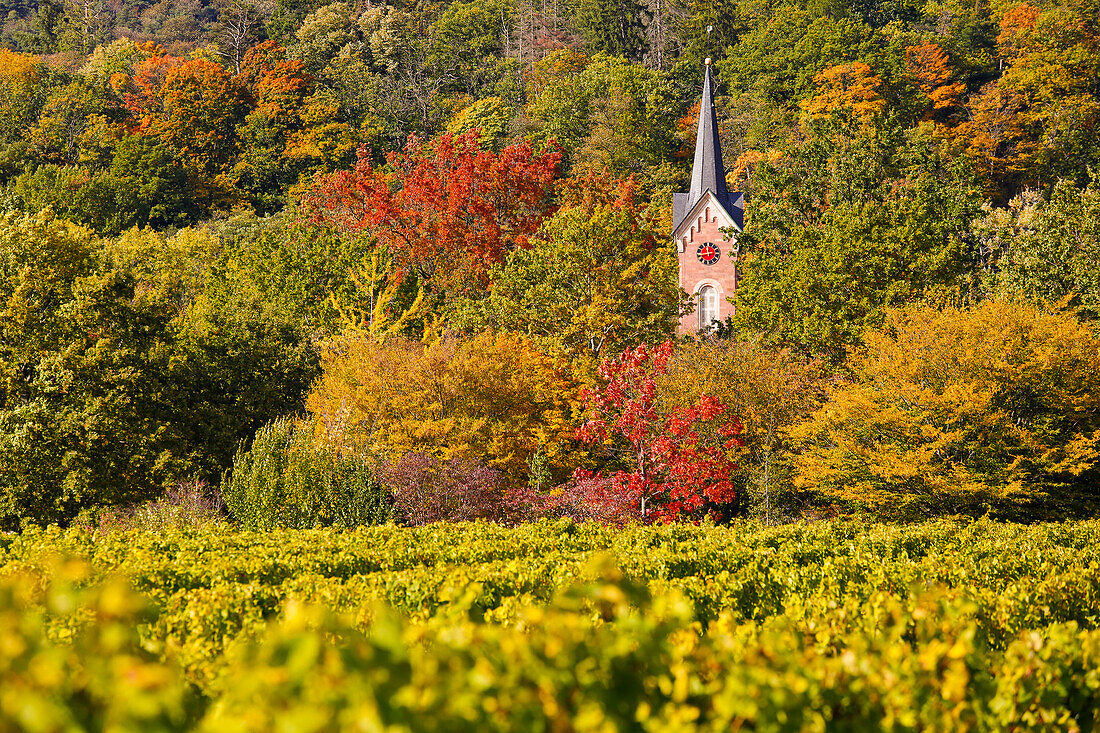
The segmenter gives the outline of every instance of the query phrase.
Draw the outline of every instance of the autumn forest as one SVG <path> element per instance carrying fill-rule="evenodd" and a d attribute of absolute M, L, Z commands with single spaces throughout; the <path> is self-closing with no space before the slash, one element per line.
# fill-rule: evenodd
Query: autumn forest
<path fill-rule="evenodd" d="M 0 731 L 394 731 L 545 732 L 1100 731 L 1100 0 L 107 0 L 0 0 Z"/>
<path fill-rule="evenodd" d="M 648 522 L 756 517 L 767 524 L 856 514 L 897 521 L 957 515 L 1029 520 L 1092 516 L 1100 499 L 1100 186 L 1100 5 L 1090 1 L 904 0 L 500 0 L 380 4 L 307 0 L 3 0 L 0 46 L 0 527 L 127 523 L 145 507 L 190 502 L 255 529 L 479 519 L 515 524 L 544 517 Z M 735 317 L 691 337 L 676 337 L 676 324 L 696 304 L 677 286 L 671 200 L 690 177 L 704 56 L 713 58 L 728 187 L 747 194 Z"/>

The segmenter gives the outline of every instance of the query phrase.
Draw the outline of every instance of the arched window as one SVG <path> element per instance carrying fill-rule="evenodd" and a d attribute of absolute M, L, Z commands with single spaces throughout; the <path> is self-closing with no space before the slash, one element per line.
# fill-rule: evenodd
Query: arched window
<path fill-rule="evenodd" d="M 705 285 L 698 289 L 698 304 L 697 308 L 698 318 L 698 327 L 701 329 L 712 327 L 713 323 L 719 319 L 719 303 L 718 292 L 716 288 L 710 285 Z"/>

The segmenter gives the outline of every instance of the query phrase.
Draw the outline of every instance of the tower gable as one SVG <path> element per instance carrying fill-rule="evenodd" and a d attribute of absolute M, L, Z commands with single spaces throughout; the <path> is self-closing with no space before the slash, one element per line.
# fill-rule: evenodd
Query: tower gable
<path fill-rule="evenodd" d="M 744 195 L 739 192 L 727 192 L 723 195 L 715 193 L 708 188 L 700 198 L 692 202 L 690 193 L 673 193 L 673 220 L 672 234 L 674 239 L 679 238 L 681 228 L 685 222 L 689 222 L 692 217 L 698 217 L 699 207 L 705 203 L 718 206 L 729 222 L 722 226 L 733 226 L 739 231 L 743 230 L 744 216 Z"/>
<path fill-rule="evenodd" d="M 691 208 L 684 212 L 672 232 L 673 239 L 677 242 L 677 252 L 684 252 L 687 245 L 693 244 L 701 237 L 707 237 L 706 241 L 724 241 L 726 237 L 719 230 L 733 227 L 737 233 L 742 230 L 743 212 L 742 206 L 734 206 L 732 213 L 715 194 L 708 190 Z M 744 198 L 739 194 L 727 194 L 727 202 L 736 195 L 739 204 Z M 675 196 L 686 196 L 686 194 L 675 194 Z"/>

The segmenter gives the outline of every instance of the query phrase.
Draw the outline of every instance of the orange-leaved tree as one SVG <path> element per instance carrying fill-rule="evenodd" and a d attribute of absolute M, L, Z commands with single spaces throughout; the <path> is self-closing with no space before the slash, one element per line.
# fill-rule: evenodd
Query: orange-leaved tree
<path fill-rule="evenodd" d="M 307 407 L 315 416 L 319 430 L 349 449 L 395 460 L 412 451 L 446 460 L 476 460 L 500 471 L 513 483 L 525 483 L 531 458 L 538 452 L 559 475 L 573 462 L 571 415 L 579 409 L 575 386 L 525 338 L 519 335 L 483 333 L 469 340 L 445 339 L 429 345 L 395 338 L 380 344 L 368 334 L 350 329 L 327 345 L 322 355 L 324 373 L 307 398 Z"/>
<path fill-rule="evenodd" d="M 20 138 L 33 123 L 45 98 L 45 87 L 41 84 L 44 68 L 42 63 L 35 57 L 0 48 L 0 144 Z"/>
<path fill-rule="evenodd" d="M 958 128 L 959 138 L 988 172 L 991 187 L 1007 199 L 1018 192 L 1022 185 L 1039 185 L 1061 177 L 1083 178 L 1093 156 L 1096 129 L 1100 121 L 1100 93 L 1095 82 L 1100 72 L 1100 17 L 1095 6 L 1065 4 L 1043 10 L 1025 2 L 1006 11 L 1000 19 L 1001 32 L 997 36 L 997 51 L 1003 70 L 1001 77 L 984 85 L 968 102 L 970 120 Z"/>
<path fill-rule="evenodd" d="M 502 262 L 509 249 L 527 246 L 528 237 L 536 231 L 549 210 L 549 197 L 561 157 L 556 150 L 537 151 L 527 142 L 506 146 L 499 154 L 482 148 L 477 130 L 454 136 L 447 134 L 430 142 L 411 136 L 403 151 L 388 156 L 389 170 L 376 168 L 362 149 L 355 169 L 319 176 L 302 201 L 307 212 L 316 222 L 333 224 L 346 231 L 372 233 L 389 250 L 398 268 L 414 271 L 432 292 L 455 292 L 487 285 L 490 266 Z"/>
<path fill-rule="evenodd" d="M 846 110 L 858 119 L 867 120 L 882 111 L 885 107 L 886 103 L 881 94 L 882 79 L 874 74 L 870 66 L 862 61 L 828 67 L 814 77 L 814 82 L 820 93 L 815 96 L 798 104 L 810 117 L 827 116 L 835 112 Z"/>
<path fill-rule="evenodd" d="M 305 126 L 303 117 L 308 98 L 313 91 L 314 79 L 304 71 L 301 60 L 286 58 L 285 50 L 273 41 L 266 41 L 248 50 L 245 54 L 236 80 L 248 93 L 253 106 L 237 128 L 240 147 L 240 154 L 233 171 L 236 186 L 251 195 L 254 204 L 262 211 L 274 210 L 284 205 L 283 193 L 298 180 L 305 161 L 292 153 L 297 146 L 295 140 Z"/>
<path fill-rule="evenodd" d="M 950 109 L 961 105 L 965 86 L 962 82 L 953 82 L 953 73 L 946 52 L 935 43 L 926 43 L 907 47 L 905 55 L 907 70 L 932 105 L 928 116 L 937 111 Z"/>
<path fill-rule="evenodd" d="M 295 121 L 305 99 L 313 90 L 314 80 L 304 69 L 301 60 L 286 58 L 286 51 L 274 41 L 266 41 L 249 49 L 243 57 L 241 72 L 238 77 L 254 98 L 255 107 L 253 112 L 285 125 Z"/>
<path fill-rule="evenodd" d="M 245 112 L 247 99 L 241 84 L 221 65 L 202 59 L 185 59 L 154 54 L 137 65 L 131 78 L 130 91 L 124 95 L 125 105 L 131 115 L 134 132 L 159 138 L 173 151 L 179 161 L 194 164 L 207 175 L 216 175 L 230 164 L 237 149 L 236 126 Z"/>

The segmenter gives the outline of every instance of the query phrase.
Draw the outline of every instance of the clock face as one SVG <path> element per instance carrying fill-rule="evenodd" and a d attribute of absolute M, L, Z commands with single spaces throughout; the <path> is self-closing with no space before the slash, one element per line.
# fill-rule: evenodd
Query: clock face
<path fill-rule="evenodd" d="M 700 245 L 697 250 L 697 258 L 705 265 L 712 265 L 718 262 L 720 255 L 720 249 L 716 244 L 707 242 Z"/>

